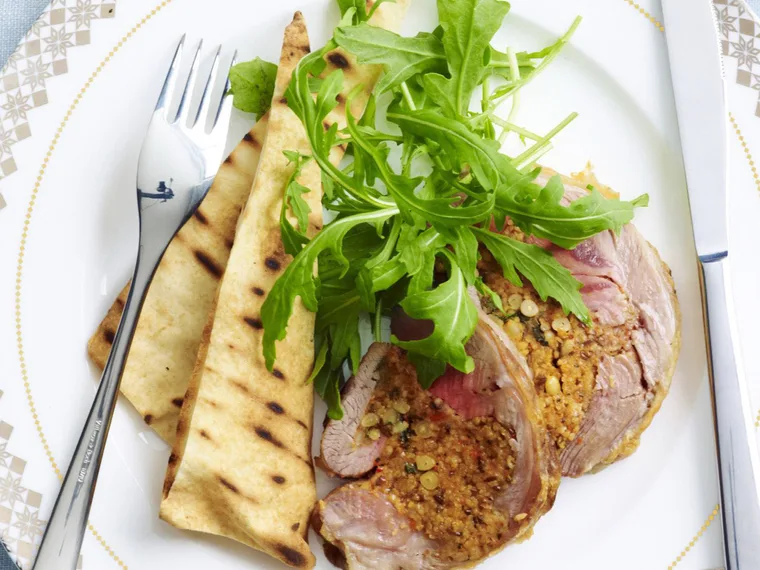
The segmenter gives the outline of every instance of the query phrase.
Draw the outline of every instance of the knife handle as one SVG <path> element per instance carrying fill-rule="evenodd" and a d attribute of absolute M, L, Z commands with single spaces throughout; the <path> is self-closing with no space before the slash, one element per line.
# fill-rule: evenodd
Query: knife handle
<path fill-rule="evenodd" d="M 760 464 L 746 383 L 738 352 L 738 341 L 730 283 L 728 255 L 724 253 L 700 258 L 703 300 L 705 313 L 708 366 L 712 390 L 724 538 L 726 570 L 760 570 Z"/>

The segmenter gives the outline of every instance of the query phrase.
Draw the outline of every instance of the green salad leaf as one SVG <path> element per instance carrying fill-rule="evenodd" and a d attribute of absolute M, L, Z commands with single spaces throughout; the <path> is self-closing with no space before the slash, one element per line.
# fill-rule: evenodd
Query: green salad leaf
<path fill-rule="evenodd" d="M 265 61 L 257 57 L 253 60 L 236 64 L 229 71 L 230 88 L 228 94 L 233 95 L 233 105 L 240 110 L 255 114 L 257 119 L 269 110 L 273 95 L 277 70 L 277 65 Z"/>
<path fill-rule="evenodd" d="M 330 368 L 339 368 L 344 360 L 350 356 L 354 370 L 358 367 L 360 356 L 360 340 L 359 335 L 355 334 L 358 326 L 361 309 L 361 300 L 358 292 L 352 288 L 339 294 L 323 296 L 319 301 L 317 316 L 316 331 L 321 332 L 327 331 L 331 340 L 330 353 Z"/>
<path fill-rule="evenodd" d="M 485 283 L 481 277 L 477 277 L 475 281 L 475 286 L 480 295 L 485 298 L 489 298 L 495 307 L 500 311 L 504 312 L 504 308 L 502 300 L 498 293 L 494 291 Z"/>
<path fill-rule="evenodd" d="M 503 20 L 509 10 L 509 4 L 500 0 L 438 0 L 438 13 L 443 34 L 442 39 L 448 61 L 449 77 L 440 79 L 446 81 L 445 89 L 452 101 L 454 109 L 461 115 L 465 115 L 470 103 L 473 91 L 481 82 L 486 61 L 486 55 L 490 53 L 490 42 L 501 26 Z"/>
<path fill-rule="evenodd" d="M 550 240 L 554 244 L 566 249 L 571 249 L 600 232 L 608 229 L 619 232 L 622 227 L 633 219 L 634 207 L 647 205 L 648 197 L 644 195 L 631 202 L 604 198 L 598 190 L 594 189 L 578 197 L 566 206 L 561 203 L 566 191 L 559 175 L 551 178 L 544 188 L 525 186 L 518 192 L 507 191 L 497 192 L 497 205 L 507 215 L 527 234 Z"/>
<path fill-rule="evenodd" d="M 340 393 L 341 375 L 339 369 L 332 369 L 325 366 L 320 369 L 313 382 L 317 393 L 323 400 L 327 404 L 329 418 L 340 421 L 343 417 L 344 413 L 341 403 Z"/>
<path fill-rule="evenodd" d="M 377 94 L 383 93 L 407 80 L 415 75 L 420 74 L 445 71 L 447 64 L 446 56 L 441 39 L 430 33 L 422 33 L 412 38 L 406 38 L 384 29 L 364 23 L 357 26 L 341 27 L 335 30 L 335 40 L 338 45 L 355 55 L 361 64 L 382 64 L 385 68 L 385 73 L 378 83 L 376 89 Z"/>
<path fill-rule="evenodd" d="M 468 165 L 478 182 L 487 190 L 491 190 L 500 184 L 501 179 L 513 172 L 517 172 L 511 165 L 508 158 L 499 152 L 498 143 L 482 138 L 459 120 L 446 117 L 432 109 L 423 110 L 389 111 L 387 115 L 388 120 L 397 124 L 403 131 L 411 133 L 418 137 L 434 142 L 439 150 L 431 154 L 444 153 L 455 169 L 461 170 L 464 165 Z"/>
<path fill-rule="evenodd" d="M 354 24 L 363 23 L 370 19 L 376 10 L 383 4 L 387 2 L 394 2 L 397 0 L 377 0 L 371 4 L 371 8 L 367 10 L 368 1 L 364 0 L 337 0 L 342 18 L 350 16 Z"/>
<path fill-rule="evenodd" d="M 428 357 L 416 352 L 408 352 L 408 358 L 415 367 L 418 381 L 424 389 L 429 389 L 435 381 L 445 373 L 447 366 L 446 362 Z"/>
<path fill-rule="evenodd" d="M 455 229 L 456 233 L 456 237 L 451 244 L 453 248 L 457 264 L 462 271 L 465 279 L 468 285 L 472 285 L 476 279 L 478 255 L 478 240 L 470 227 L 460 226 Z"/>
<path fill-rule="evenodd" d="M 380 2 L 368 9 L 365 0 L 338 0 L 342 18 L 331 41 L 298 62 L 285 96 L 291 109 L 303 123 L 311 154 L 286 153 L 294 170 L 284 190 L 280 221 L 285 250 L 294 258 L 271 289 L 262 307 L 263 355 L 271 370 L 277 357 L 277 341 L 284 339 L 296 299 L 316 315 L 314 368 L 310 378 L 318 394 L 326 401 L 330 418 L 341 419 L 340 387 L 348 370 L 356 370 L 361 357 L 360 331 L 369 324 L 377 341 L 383 338 L 382 320 L 398 305 L 411 317 L 432 322 L 432 333 L 424 339 L 390 341 L 406 350 L 422 386 L 427 388 L 450 367 L 469 374 L 475 365 L 465 348 L 479 320 L 474 293 L 503 311 L 502 298 L 477 274 L 481 252 L 488 250 L 506 278 L 518 287 L 530 282 L 542 299 L 553 299 L 568 313 L 590 326 L 590 315 L 580 293 L 581 284 L 539 243 L 571 249 L 602 231 L 617 231 L 632 219 L 636 207 L 646 205 L 646 195 L 629 202 L 606 198 L 594 188 L 571 197 L 558 176 L 545 181 L 535 163 L 551 146 L 553 140 L 577 116 L 573 112 L 546 133 L 537 133 L 517 123 L 516 114 L 522 89 L 558 55 L 579 24 L 578 18 L 556 42 L 538 51 L 522 51 L 494 42 L 510 4 L 499 0 L 438 0 L 439 27 L 407 38 L 366 23 Z M 362 86 L 349 86 L 342 71 L 326 67 L 326 57 L 338 47 L 352 54 L 360 64 L 381 65 L 383 72 L 362 114 L 355 102 L 367 99 Z M 303 195 L 310 190 L 297 182 L 302 168 L 311 159 L 320 168 L 326 221 L 322 230 L 310 240 L 306 233 L 309 210 Z M 508 136 L 518 137 L 525 149 L 516 156 L 504 154 L 502 144 Z M 345 125 L 332 124 L 331 117 L 340 103 L 346 110 Z M 498 232 L 508 218 L 523 232 L 508 235 Z M 347 151 L 340 165 L 331 160 L 331 151 L 339 144 Z M 508 116 L 499 115 L 500 104 L 512 101 Z"/>
<path fill-rule="evenodd" d="M 588 310 L 579 294 L 582 284 L 573 277 L 569 270 L 556 261 L 550 252 L 536 245 L 525 243 L 501 234 L 476 228 L 472 229 L 480 241 L 491 253 L 502 268 L 505 277 L 515 285 L 522 286 L 523 282 L 519 275 L 518 271 L 531 283 L 543 301 L 551 297 L 558 301 L 566 313 L 573 313 L 583 322 L 590 324 L 591 320 Z"/>
<path fill-rule="evenodd" d="M 267 367 L 272 371 L 276 355 L 275 342 L 285 338 L 287 325 L 296 298 L 300 297 L 306 308 L 314 312 L 318 310 L 317 288 L 313 273 L 314 265 L 322 252 L 330 251 L 344 268 L 344 274 L 348 269 L 348 262 L 341 250 L 342 240 L 351 229 L 360 224 L 381 222 L 399 213 L 398 208 L 389 208 L 340 218 L 325 226 L 298 254 L 275 283 L 262 306 L 261 317 L 264 328 L 263 343 L 263 351 Z"/>
<path fill-rule="evenodd" d="M 408 350 L 412 353 L 437 361 L 447 362 L 462 372 L 468 373 L 474 371 L 474 360 L 465 352 L 465 344 L 473 334 L 477 321 L 477 310 L 467 290 L 467 282 L 462 271 L 456 264 L 451 254 L 445 254 L 450 263 L 450 277 L 432 290 L 415 292 L 406 297 L 399 305 L 412 318 L 432 321 L 434 325 L 433 333 L 424 339 L 409 341 L 401 341 L 394 336 L 392 341 L 399 346 Z"/>
<path fill-rule="evenodd" d="M 310 189 L 302 185 L 296 180 L 301 173 L 304 164 L 311 158 L 291 151 L 285 151 L 285 155 L 294 166 L 294 170 L 287 184 L 282 204 L 280 218 L 281 234 L 285 251 L 289 254 L 295 256 L 308 241 L 306 234 L 308 223 L 308 215 L 311 209 L 303 197 Z M 297 220 L 298 228 L 294 227 L 288 218 L 287 213 L 290 208 Z"/>
<path fill-rule="evenodd" d="M 338 69 L 329 74 L 321 83 L 315 100 L 313 96 L 309 80 L 311 72 L 320 73 L 324 66 L 324 53 L 333 45 L 329 44 L 325 49 L 312 53 L 300 60 L 297 65 L 286 93 L 287 104 L 301 120 L 304 125 L 313 153 L 313 157 L 322 170 L 322 178 L 327 196 L 337 197 L 344 210 L 362 211 L 368 207 L 382 208 L 395 206 L 393 202 L 384 198 L 377 190 L 365 186 L 363 176 L 359 175 L 351 176 L 330 162 L 330 153 L 337 134 L 337 123 L 326 130 L 324 126 L 327 116 L 338 104 L 337 97 L 343 86 L 343 71 Z"/>

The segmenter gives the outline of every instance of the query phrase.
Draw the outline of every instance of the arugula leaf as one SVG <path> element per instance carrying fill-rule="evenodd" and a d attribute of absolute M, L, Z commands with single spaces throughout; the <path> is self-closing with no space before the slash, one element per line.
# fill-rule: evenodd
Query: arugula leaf
<path fill-rule="evenodd" d="M 495 74 L 508 81 L 512 79 L 510 59 L 507 53 L 491 48 L 489 62 L 486 68 L 486 72 Z M 514 54 L 517 61 L 520 77 L 524 77 L 532 73 L 535 69 L 534 59 L 538 58 L 538 54 L 529 54 L 525 52 L 520 52 Z"/>
<path fill-rule="evenodd" d="M 299 253 L 274 284 L 262 306 L 261 319 L 264 326 L 262 345 L 267 368 L 272 371 L 276 355 L 275 341 L 284 339 L 295 299 L 300 297 L 306 308 L 311 311 L 316 312 L 318 308 L 316 286 L 313 274 L 314 264 L 321 252 L 330 250 L 338 262 L 342 263 L 347 270 L 348 263 L 341 251 L 342 240 L 351 229 L 360 224 L 385 220 L 399 213 L 398 208 L 387 208 L 337 219 L 324 227 Z"/>
<path fill-rule="evenodd" d="M 281 235 L 286 253 L 295 256 L 309 240 L 306 234 L 308 227 L 308 215 L 311 211 L 309 205 L 303 198 L 303 194 L 308 193 L 310 189 L 297 182 L 296 178 L 301 174 L 304 164 L 311 158 L 292 151 L 283 151 L 290 163 L 296 164 L 286 187 L 280 214 Z M 287 212 L 290 207 L 298 222 L 298 230 L 293 226 L 287 216 Z"/>
<path fill-rule="evenodd" d="M 421 178 L 410 178 L 399 175 L 392 171 L 385 158 L 364 136 L 362 131 L 357 126 L 349 110 L 351 97 L 347 104 L 347 129 L 352 138 L 355 150 L 364 152 L 373 163 L 388 192 L 393 198 L 408 222 L 413 222 L 410 215 L 414 212 L 420 215 L 434 225 L 448 226 L 467 225 L 478 223 L 488 216 L 493 209 L 495 197 L 492 195 L 489 200 L 469 206 L 451 207 L 458 198 L 454 197 L 423 199 L 414 194 L 414 190 L 421 183 Z"/>
<path fill-rule="evenodd" d="M 428 228 L 418 236 L 399 249 L 398 261 L 404 265 L 406 270 L 409 275 L 413 276 L 419 271 L 426 255 L 431 252 L 434 253 L 447 244 L 442 235 L 433 228 Z"/>
<path fill-rule="evenodd" d="M 532 72 L 524 76 L 519 80 L 514 82 L 508 83 L 501 88 L 495 89 L 490 99 L 497 99 L 502 100 L 512 95 L 531 81 L 550 64 L 567 44 L 581 22 L 581 17 L 577 17 L 566 32 L 553 44 L 534 54 L 527 54 L 530 59 L 541 59 L 540 63 L 536 65 Z"/>
<path fill-rule="evenodd" d="M 393 90 L 396 97 L 388 106 L 387 111 L 398 109 L 402 104 L 407 109 L 420 109 L 430 107 L 429 98 L 422 85 L 422 80 L 425 75 L 418 75 L 401 84 L 398 89 Z M 405 150 L 412 152 L 425 152 L 424 145 L 421 149 L 418 145 L 409 142 L 408 133 L 402 133 L 403 140 L 404 144 L 411 147 Z M 406 91 L 402 88 L 406 84 Z M 408 105 L 411 101 L 411 106 Z"/>
<path fill-rule="evenodd" d="M 443 30 L 442 40 L 448 61 L 450 76 L 448 84 L 448 92 L 453 101 L 453 107 L 460 115 L 464 115 L 468 109 L 473 91 L 482 79 L 487 55 L 490 51 L 490 41 L 501 26 L 503 20 L 509 9 L 509 3 L 498 0 L 438 0 L 438 8 L 440 23 Z"/>
<path fill-rule="evenodd" d="M 412 295 L 426 291 L 432 288 L 434 279 L 436 256 L 436 250 L 429 250 L 424 252 L 419 267 L 411 277 L 407 287 L 407 295 Z"/>
<path fill-rule="evenodd" d="M 440 74 L 434 73 L 430 73 L 422 77 L 423 86 L 426 93 L 434 103 L 438 105 L 445 116 L 452 118 L 458 117 L 458 110 L 456 109 L 454 101 L 449 92 L 449 79 Z"/>
<path fill-rule="evenodd" d="M 327 405 L 328 409 L 328 416 L 332 419 L 338 420 L 342 419 L 344 412 L 341 404 L 340 391 L 341 377 L 339 371 L 326 366 L 326 364 L 330 356 L 330 343 L 327 335 L 317 333 L 315 336 L 315 342 L 316 354 L 313 369 L 307 381 L 314 384 L 314 389 Z"/>
<path fill-rule="evenodd" d="M 301 120 L 306 130 L 314 158 L 322 170 L 323 179 L 329 179 L 333 182 L 328 184 L 329 190 L 335 198 L 339 186 L 341 196 L 351 208 L 360 211 L 366 206 L 381 208 L 393 207 L 393 202 L 385 199 L 374 189 L 365 187 L 362 180 L 350 177 L 330 162 L 330 151 L 337 130 L 337 126 L 325 132 L 324 123 L 327 116 L 338 104 L 337 97 L 343 86 L 343 70 L 335 70 L 322 81 L 315 102 L 309 84 L 309 72 L 323 69 L 324 65 L 323 55 L 331 45 L 329 44 L 322 50 L 312 53 L 301 59 L 294 70 L 290 83 L 286 91 L 287 104 Z"/>
<path fill-rule="evenodd" d="M 357 287 L 361 294 L 365 304 L 369 305 L 370 301 L 374 301 L 376 292 L 385 290 L 391 287 L 407 275 L 406 267 L 395 258 L 377 266 L 365 269 L 360 272 L 357 278 Z"/>
<path fill-rule="evenodd" d="M 345 272 L 345 264 L 347 259 L 350 268 L 358 268 L 379 248 L 383 248 L 383 239 L 377 235 L 375 228 L 368 224 L 361 224 L 356 226 L 347 233 L 342 242 L 341 257 L 337 258 L 330 250 L 326 251 L 320 255 L 318 270 L 319 279 L 323 288 L 339 279 L 353 279 L 353 271 Z"/>
<path fill-rule="evenodd" d="M 432 275 L 436 252 L 445 245 L 445 240 L 433 227 L 428 229 L 412 239 L 399 237 L 398 242 L 398 254 L 392 258 L 376 264 L 367 263 L 359 272 L 357 279 L 357 287 L 367 307 L 373 303 L 375 293 L 389 289 L 407 275 L 412 277 L 409 287 L 409 291 L 419 291 L 428 289 L 432 283 Z"/>
<path fill-rule="evenodd" d="M 342 419 L 344 415 L 344 411 L 341 404 L 340 391 L 341 376 L 340 371 L 326 367 L 322 367 L 319 371 L 314 379 L 314 386 L 317 393 L 327 405 L 329 418 L 338 421 Z"/>
<path fill-rule="evenodd" d="M 319 309 L 317 315 L 316 331 L 322 331 L 328 328 L 331 341 L 329 366 L 333 369 L 338 369 L 346 358 L 350 355 L 354 367 L 359 366 L 360 342 L 358 330 L 361 307 L 359 294 L 352 288 L 338 295 L 326 296 L 319 300 Z"/>
<path fill-rule="evenodd" d="M 401 226 L 399 218 L 395 218 L 391 227 L 390 232 L 382 248 L 373 256 L 367 261 L 358 273 L 356 279 L 356 288 L 359 293 L 364 311 L 373 312 L 377 304 L 374 293 L 379 290 L 375 288 L 375 282 L 381 281 L 379 273 L 374 273 L 377 268 L 388 261 L 392 255 L 397 242 Z M 388 287 L 394 283 L 392 282 L 387 285 Z"/>
<path fill-rule="evenodd" d="M 411 352 L 406 356 L 415 367 L 418 381 L 423 388 L 427 390 L 431 387 L 433 383 L 445 373 L 447 365 L 445 361 L 433 359 L 417 353 Z"/>
<path fill-rule="evenodd" d="M 396 2 L 396 0 L 376 0 L 372 5 L 369 11 L 367 11 L 367 0 L 337 0 L 342 19 L 353 10 L 352 20 L 355 24 L 359 24 L 365 22 L 371 18 L 376 10 L 385 2 Z"/>
<path fill-rule="evenodd" d="M 406 297 L 400 305 L 409 316 L 415 319 L 425 319 L 433 321 L 434 329 L 430 336 L 420 340 L 402 341 L 392 335 L 392 342 L 412 353 L 435 360 L 447 362 L 462 372 L 469 373 L 474 370 L 474 361 L 465 351 L 464 346 L 473 333 L 477 322 L 477 310 L 467 291 L 467 285 L 464 275 L 450 254 L 446 254 L 450 265 L 450 274 L 449 279 L 432 290 L 417 292 Z"/>
<path fill-rule="evenodd" d="M 591 323 L 590 315 L 579 292 L 582 284 L 573 277 L 569 270 L 556 261 L 550 252 L 536 245 L 524 243 L 500 234 L 477 228 L 472 229 L 479 241 L 490 251 L 501 267 L 505 277 L 516 286 L 523 286 L 522 278 L 518 275 L 518 271 L 528 279 L 543 301 L 550 297 L 558 301 L 566 314 L 573 313 L 582 321 L 587 324 Z"/>
<path fill-rule="evenodd" d="M 445 72 L 447 66 L 445 53 L 440 39 L 432 34 L 422 33 L 412 38 L 407 38 L 375 26 L 364 23 L 357 26 L 343 27 L 337 28 L 335 32 L 335 40 L 338 45 L 356 56 L 360 64 L 382 64 L 386 71 L 376 87 L 376 93 L 381 94 L 405 81 L 414 75 L 431 72 Z"/>
<path fill-rule="evenodd" d="M 366 1 L 360 0 L 337 0 L 341 16 L 343 17 L 352 9 L 358 14 L 361 20 L 361 15 L 363 15 L 366 20 Z"/>
<path fill-rule="evenodd" d="M 361 358 L 361 348 L 359 328 L 359 307 L 357 303 L 357 312 L 349 315 L 345 315 L 342 321 L 332 326 L 330 331 L 332 342 L 333 353 L 331 357 L 331 367 L 338 368 L 347 357 L 351 364 L 352 373 L 357 373 Z"/>
<path fill-rule="evenodd" d="M 387 118 L 398 125 L 402 130 L 435 141 L 457 165 L 460 170 L 465 164 L 469 166 L 478 182 L 487 190 L 493 190 L 502 180 L 519 179 L 521 175 L 510 163 L 507 157 L 499 153 L 498 142 L 483 139 L 473 132 L 461 121 L 443 116 L 433 110 L 426 109 L 415 111 L 388 111 Z"/>
<path fill-rule="evenodd" d="M 478 257 L 478 243 L 477 239 L 469 227 L 458 227 L 455 229 L 456 235 L 456 240 L 452 243 L 458 266 L 461 268 L 468 285 L 472 284 L 475 280 L 477 269 L 476 269 Z"/>
<path fill-rule="evenodd" d="M 372 5 L 367 15 L 367 20 L 371 19 L 374 14 L 384 2 L 396 3 L 397 0 L 376 0 Z M 361 0 L 356 0 L 359 1 Z"/>
<path fill-rule="evenodd" d="M 233 95 L 233 105 L 240 110 L 245 112 L 254 113 L 257 119 L 269 110 L 274 92 L 277 65 L 265 61 L 257 57 L 253 60 L 234 65 L 229 72 L 230 87 L 228 94 Z"/>
<path fill-rule="evenodd" d="M 407 286 L 407 295 L 428 290 L 432 287 L 436 257 L 437 253 L 446 245 L 446 238 L 431 226 L 415 237 L 413 232 L 407 232 L 406 240 L 399 239 L 398 255 L 388 263 L 389 268 L 394 263 L 405 271 L 406 275 L 411 277 Z"/>
<path fill-rule="evenodd" d="M 560 204 L 565 192 L 561 177 L 557 175 L 551 178 L 544 188 L 539 190 L 536 186 L 523 185 L 522 191 L 514 192 L 506 189 L 497 192 L 497 207 L 512 219 L 525 233 L 549 240 L 557 246 L 567 249 L 572 249 L 582 242 L 602 231 L 609 230 L 619 232 L 622 227 L 633 219 L 635 206 L 646 200 L 642 197 L 630 203 L 616 199 L 605 199 L 596 188 L 567 205 Z"/>
<path fill-rule="evenodd" d="M 491 301 L 500 311 L 504 311 L 502 300 L 500 295 L 495 292 L 485 283 L 481 277 L 477 277 L 475 281 L 475 286 L 477 291 L 483 296 L 487 296 Z"/>
<path fill-rule="evenodd" d="M 552 179 L 544 188 L 534 182 L 540 170 L 526 171 L 550 146 L 550 140 L 577 115 L 572 114 L 544 136 L 516 124 L 519 90 L 551 62 L 570 38 L 578 21 L 555 43 L 537 52 L 499 51 L 489 45 L 510 6 L 501 0 L 438 0 L 440 26 L 410 39 L 366 24 L 381 0 L 368 9 L 365 0 L 337 0 L 343 16 L 334 36 L 324 48 L 303 58 L 297 65 L 286 93 L 289 106 L 303 123 L 313 159 L 320 168 L 328 223 L 311 241 L 305 235 L 309 211 L 296 177 L 307 157 L 290 153 L 295 170 L 285 189 L 281 217 L 283 242 L 294 258 L 272 288 L 260 312 L 264 327 L 263 351 L 268 368 L 274 365 L 277 341 L 284 338 L 295 299 L 300 297 L 306 309 L 317 312 L 315 336 L 317 352 L 311 377 L 332 418 L 343 417 L 339 390 L 347 362 L 356 370 L 360 355 L 359 330 L 367 314 L 375 313 L 374 332 L 379 339 L 381 319 L 398 304 L 413 318 L 433 321 L 431 336 L 413 341 L 390 340 L 407 350 L 423 387 L 429 387 L 450 365 L 466 373 L 475 367 L 464 348 L 477 325 L 478 313 L 468 291 L 472 286 L 503 311 L 501 299 L 478 275 L 479 243 L 490 250 L 508 279 L 520 287 L 527 278 L 542 298 L 555 298 L 565 311 L 591 322 L 579 291 L 581 284 L 546 250 L 487 230 L 493 221 L 503 222 L 508 216 L 526 233 L 568 249 L 604 230 L 618 230 L 632 218 L 634 208 L 646 204 L 646 195 L 630 202 L 607 200 L 594 190 L 567 204 L 560 179 Z M 360 63 L 384 66 L 385 71 L 361 118 L 350 114 L 353 99 L 363 91 L 361 85 L 346 94 L 343 72 L 326 68 L 325 54 L 338 47 L 354 54 Z M 532 143 L 513 159 L 500 152 L 500 144 L 511 132 Z M 348 111 L 343 129 L 331 120 L 340 101 Z M 331 152 L 339 145 L 346 147 L 346 159 L 339 167 L 330 161 Z M 379 116 L 399 127 L 400 133 L 381 132 L 375 124 Z M 506 119 L 495 114 L 499 104 L 511 96 L 513 105 Z M 444 282 L 437 280 L 436 264 L 442 260 L 449 271 Z M 480 94 L 480 112 L 468 111 L 472 93 Z"/>
<path fill-rule="evenodd" d="M 306 382 L 313 382 L 326 363 L 328 350 L 328 344 L 323 335 L 315 335 L 315 340 L 316 354 L 312 372 Z"/>

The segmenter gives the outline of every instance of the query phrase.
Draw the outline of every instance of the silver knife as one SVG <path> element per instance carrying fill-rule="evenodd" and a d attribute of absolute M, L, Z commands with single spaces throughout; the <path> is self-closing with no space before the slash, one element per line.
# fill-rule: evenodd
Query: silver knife
<path fill-rule="evenodd" d="M 716 25 L 711 0 L 662 0 L 668 51 L 697 253 L 700 264 L 709 371 L 711 381 L 716 434 L 726 570 L 760 570 L 760 464 L 746 385 L 739 355 L 730 281 L 727 206 L 728 176 L 727 113 L 725 87 Z"/>

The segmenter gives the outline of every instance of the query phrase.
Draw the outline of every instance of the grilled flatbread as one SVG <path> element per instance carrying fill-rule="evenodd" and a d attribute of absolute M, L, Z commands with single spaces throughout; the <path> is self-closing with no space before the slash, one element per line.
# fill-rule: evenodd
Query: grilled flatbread
<path fill-rule="evenodd" d="M 283 191 L 293 170 L 282 151 L 310 152 L 303 125 L 282 99 L 296 62 L 310 51 L 304 17 L 298 12 L 286 30 L 270 116 L 269 128 L 251 198 L 242 214 L 227 269 L 222 280 L 214 314 L 206 330 L 179 421 L 177 439 L 169 463 L 159 516 L 175 526 L 230 537 L 297 567 L 312 567 L 315 561 L 306 541 L 308 518 L 316 498 L 310 450 L 314 388 L 306 382 L 312 360 L 314 316 L 301 306 L 295 310 L 287 342 L 291 350 L 299 350 L 304 357 L 289 359 L 271 373 L 266 370 L 261 353 L 262 326 L 258 314 L 265 295 L 288 262 L 280 237 L 279 216 Z M 316 234 L 322 223 L 320 176 L 318 165 L 309 163 L 299 180 L 312 190 L 304 196 L 310 207 L 309 234 Z"/>
<path fill-rule="evenodd" d="M 159 266 L 142 309 L 122 380 L 121 391 L 156 432 L 170 444 L 174 441 L 179 413 L 197 355 L 201 337 L 232 247 L 238 217 L 250 193 L 266 134 L 268 119 L 266 114 L 256 124 L 221 166 L 215 180 L 201 206 L 171 242 Z M 115 301 L 87 345 L 91 360 L 102 369 L 105 365 L 130 287 L 129 282 Z"/>
<path fill-rule="evenodd" d="M 293 168 L 282 151 L 311 152 L 302 123 L 288 107 L 284 94 L 294 66 L 309 50 L 303 17 L 298 12 L 286 32 L 270 115 L 269 130 L 251 196 L 240 220 L 233 248 L 219 291 L 215 310 L 206 329 L 180 417 L 176 441 L 167 472 L 160 516 L 174 526 L 225 536 L 265 552 L 293 567 L 311 568 L 316 561 L 307 544 L 308 520 L 317 498 L 310 450 L 313 421 L 313 388 L 307 381 L 313 362 L 314 316 L 298 301 L 291 317 L 286 338 L 278 344 L 278 352 L 289 356 L 278 361 L 272 373 L 266 369 L 261 346 L 263 332 L 259 313 L 266 295 L 292 258 L 283 252 L 279 218 L 284 190 Z M 380 72 L 377 67 L 359 66 L 347 53 L 337 50 L 326 55 L 328 68 L 342 67 L 345 79 L 341 102 L 358 83 L 364 86 L 364 97 L 354 104 L 363 106 Z M 308 232 L 312 237 L 322 226 L 320 168 L 312 161 L 305 166 L 298 181 L 311 190 L 304 196 L 311 209 Z M 400 20 L 407 3 L 385 4 L 378 12 L 386 23 Z M 345 124 L 345 106 L 340 104 L 325 122 Z M 331 160 L 340 161 L 342 150 L 337 146 Z"/>

